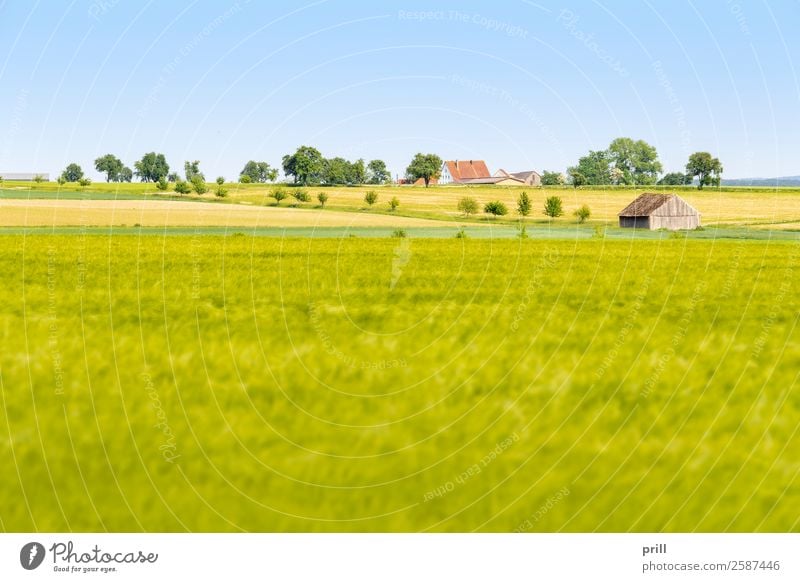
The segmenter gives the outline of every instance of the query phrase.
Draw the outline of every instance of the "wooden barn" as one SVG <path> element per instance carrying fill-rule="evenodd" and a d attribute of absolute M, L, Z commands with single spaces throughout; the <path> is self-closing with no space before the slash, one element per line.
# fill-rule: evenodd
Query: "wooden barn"
<path fill-rule="evenodd" d="M 636 228 L 654 230 L 662 229 L 673 230 L 691 230 L 700 226 L 700 213 L 683 199 L 674 194 L 643 193 L 619 213 L 619 227 Z"/>

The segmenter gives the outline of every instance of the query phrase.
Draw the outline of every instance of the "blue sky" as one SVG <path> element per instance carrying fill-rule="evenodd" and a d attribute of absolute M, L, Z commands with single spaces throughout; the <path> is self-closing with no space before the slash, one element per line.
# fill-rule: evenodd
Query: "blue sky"
<path fill-rule="evenodd" d="M 721 158 L 727 178 L 800 174 L 800 83 L 798 75 L 800 4 L 793 1 L 532 2 L 517 0 L 486 2 L 389 1 L 151 2 L 105 0 L 62 2 L 0 1 L 0 171 L 59 171 L 72 160 L 93 171 L 94 158 L 112 151 L 130 165 L 146 151 L 164 151 L 173 169 L 197 158 L 205 175 L 235 177 L 249 158 L 273 163 L 302 144 L 315 145 L 327 156 L 386 160 L 394 174 L 402 172 L 415 151 L 434 152 L 446 159 L 485 159 L 492 170 L 563 170 L 590 149 L 602 149 L 618 135 L 644 139 L 657 147 L 666 171 L 681 170 L 691 151 L 707 150 Z"/>

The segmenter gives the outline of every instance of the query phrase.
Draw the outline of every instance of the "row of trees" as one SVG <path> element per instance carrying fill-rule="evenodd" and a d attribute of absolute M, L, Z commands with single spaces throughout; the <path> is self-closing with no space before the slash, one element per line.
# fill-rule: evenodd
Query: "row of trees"
<path fill-rule="evenodd" d="M 340 157 L 326 158 L 316 148 L 309 146 L 300 146 L 294 154 L 286 155 L 282 158 L 282 167 L 286 176 L 291 176 L 295 182 L 303 185 L 316 184 L 332 185 L 383 184 L 389 181 L 391 177 L 383 160 L 373 160 L 367 163 L 362 159 L 352 162 Z"/>
<path fill-rule="evenodd" d="M 605 150 L 592 151 L 579 159 L 577 164 L 568 168 L 566 175 L 557 172 L 543 171 L 542 185 L 604 186 L 609 185 L 679 185 L 692 184 L 696 178 L 700 189 L 708 185 L 719 185 L 723 169 L 719 160 L 707 152 L 696 152 L 690 156 L 685 173 L 671 172 L 658 179 L 663 169 L 655 147 L 642 140 L 621 137 L 613 140 Z M 390 181 L 391 177 L 384 161 L 376 159 L 366 163 L 362 158 L 352 162 L 340 157 L 326 158 L 313 146 L 301 146 L 292 154 L 285 155 L 282 160 L 282 168 L 286 176 L 303 185 L 319 184 L 334 185 L 383 184 Z M 135 176 L 143 182 L 177 182 L 182 178 L 176 173 L 172 173 L 163 153 L 149 152 L 133 164 L 133 170 L 111 153 L 95 159 L 95 169 L 105 175 L 108 182 L 130 182 Z M 427 188 L 431 180 L 439 177 L 443 162 L 437 154 L 417 153 L 406 169 L 406 178 L 411 181 L 422 180 Z M 238 177 L 242 183 L 263 183 L 276 181 L 279 169 L 271 167 L 269 163 L 249 160 Z M 205 178 L 199 167 L 200 161 L 185 161 L 184 172 L 186 183 L 205 182 Z M 77 164 L 71 162 L 60 176 L 59 181 L 78 182 L 84 179 L 83 169 Z"/>
<path fill-rule="evenodd" d="M 299 184 L 349 185 L 358 184 L 383 184 L 390 181 L 391 176 L 383 160 L 373 160 L 365 164 L 363 158 L 352 162 L 340 157 L 325 159 L 316 148 L 301 146 L 294 154 L 283 157 L 283 169 L 286 175 L 291 177 Z M 159 183 L 163 181 L 176 183 L 182 180 L 178 173 L 170 171 L 170 167 L 163 153 L 150 152 L 134 163 L 134 169 L 128 168 L 119 158 L 112 154 L 107 154 L 95 160 L 94 167 L 99 172 L 105 174 L 107 182 L 131 182 L 134 176 L 143 182 Z M 239 181 L 243 183 L 261 183 L 274 182 L 278 177 L 278 169 L 272 167 L 269 163 L 251 160 L 246 163 L 239 176 Z M 184 181 L 192 183 L 206 180 L 199 166 L 200 162 L 196 160 L 184 162 Z M 70 163 L 60 175 L 59 182 L 78 182 L 84 179 L 84 171 L 78 163 Z"/>
<path fill-rule="evenodd" d="M 649 185 L 657 183 L 658 176 L 662 171 L 662 165 L 658 158 L 656 148 L 644 141 L 624 137 L 613 140 L 606 150 L 590 151 L 588 155 L 580 158 L 576 166 L 568 168 L 568 174 L 573 185 L 606 185 L 613 184 L 636 185 Z"/>
<path fill-rule="evenodd" d="M 315 147 L 301 145 L 293 154 L 285 155 L 282 160 L 282 168 L 286 176 L 292 177 L 295 182 L 304 186 L 313 184 L 332 185 L 384 184 L 392 179 L 384 161 L 376 159 L 366 163 L 362 158 L 352 162 L 340 157 L 326 158 Z M 95 160 L 95 170 L 105 174 L 107 182 L 131 182 L 134 176 L 144 182 L 179 182 L 182 178 L 176 173 L 172 173 L 163 153 L 150 152 L 134 163 L 134 171 L 129 168 L 118 158 L 112 154 L 107 154 Z M 405 176 L 413 181 L 423 179 L 427 188 L 431 179 L 438 178 L 443 162 L 439 155 L 417 153 L 407 169 Z M 246 163 L 238 179 L 243 183 L 263 183 L 276 181 L 279 169 L 271 167 L 269 163 L 251 160 Z M 204 182 L 205 178 L 199 167 L 200 161 L 187 161 L 184 165 L 185 182 Z M 67 182 L 78 182 L 85 176 L 82 169 L 77 163 L 70 163 L 61 175 L 61 180 Z"/>
<path fill-rule="evenodd" d="M 543 171 L 542 178 L 542 185 L 559 185 L 568 183 L 576 187 L 587 185 L 593 186 L 622 185 L 638 186 L 651 185 L 690 185 L 697 179 L 699 188 L 709 185 L 719 186 L 723 169 L 719 160 L 707 152 L 696 152 L 690 156 L 685 168 L 685 173 L 671 172 L 658 179 L 663 170 L 656 148 L 643 140 L 622 137 L 613 140 L 605 150 L 592 150 L 585 156 L 581 157 L 576 165 L 568 168 L 566 175 L 550 171 Z"/>

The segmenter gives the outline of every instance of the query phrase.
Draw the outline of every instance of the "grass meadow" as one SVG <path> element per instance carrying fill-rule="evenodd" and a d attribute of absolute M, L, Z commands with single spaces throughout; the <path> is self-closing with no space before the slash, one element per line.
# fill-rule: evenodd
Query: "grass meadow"
<path fill-rule="evenodd" d="M 0 425 L 1 498 L 0 529 L 7 531 L 800 531 L 800 428 L 797 242 L 743 240 L 511 240 L 383 238 L 277 238 L 242 236 L 86 236 L 80 234 L 0 236 L 1 302 Z"/>

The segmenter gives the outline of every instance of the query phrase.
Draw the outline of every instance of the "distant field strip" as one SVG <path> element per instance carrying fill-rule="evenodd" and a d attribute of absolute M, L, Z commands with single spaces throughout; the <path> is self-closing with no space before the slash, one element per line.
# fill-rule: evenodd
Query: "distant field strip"
<path fill-rule="evenodd" d="M 0 203 L 0 226 L 106 226 L 110 225 L 175 226 L 301 227 L 343 227 L 347 226 L 362 227 L 372 226 L 384 227 L 438 226 L 443 223 L 432 220 L 376 213 L 338 212 L 333 210 L 299 209 L 283 207 L 273 207 L 165 200 L 24 200 L 2 199 Z"/>
<path fill-rule="evenodd" d="M 317 210 L 317 193 L 324 192 L 330 197 L 324 212 L 341 211 L 363 214 L 405 215 L 409 218 L 479 223 L 487 220 L 481 211 L 484 203 L 495 200 L 503 201 L 510 211 L 508 216 L 497 219 L 496 223 L 511 223 L 517 220 L 516 199 L 523 190 L 531 197 L 532 210 L 527 222 L 544 222 L 542 210 L 546 196 L 557 195 L 563 199 L 565 214 L 553 223 L 562 225 L 576 222 L 571 212 L 586 203 L 593 212 L 589 224 L 617 222 L 617 213 L 640 193 L 654 188 L 620 189 L 580 188 L 463 187 L 459 186 L 433 187 L 362 186 L 358 187 L 306 187 L 312 201 L 297 209 L 288 209 L 294 188 L 282 186 L 288 197 L 278 208 L 305 212 Z M 50 208 L 38 206 L 48 200 L 55 200 L 68 205 L 69 200 L 86 204 L 100 200 L 187 203 L 201 204 L 203 215 L 208 204 L 216 211 L 224 212 L 231 207 L 255 208 L 270 207 L 275 209 L 275 200 L 270 195 L 279 186 L 228 184 L 228 198 L 215 199 L 212 194 L 179 196 L 173 192 L 157 193 L 152 184 L 94 184 L 83 190 L 58 189 L 52 184 L 41 184 L 29 190 L 20 187 L 0 189 L 0 226 L 22 226 L 18 212 L 5 205 L 13 200 L 22 201 L 29 207 L 28 220 L 45 220 L 53 216 Z M 678 193 L 701 212 L 703 225 L 746 225 L 761 228 L 787 230 L 797 229 L 800 222 L 800 191 L 793 189 L 760 190 L 727 188 L 722 190 L 678 189 Z M 98 208 L 82 216 L 88 224 L 100 225 L 141 224 L 162 226 L 194 224 L 195 217 L 186 217 L 183 213 L 163 212 L 158 218 L 136 217 L 136 207 L 117 218 L 108 216 L 116 206 L 110 205 L 105 212 Z M 339 218 L 320 219 L 313 212 L 302 215 L 267 214 L 270 220 L 287 219 L 278 226 L 343 225 Z M 253 226 L 259 217 L 239 218 L 238 212 L 248 212 L 241 209 L 230 211 L 228 224 L 223 217 L 203 218 L 200 224 Z M 475 197 L 480 208 L 478 216 L 466 219 L 458 213 L 456 207 L 459 199 L 466 196 Z M 363 212 L 365 193 L 371 189 L 378 193 L 378 202 L 367 212 Z M 396 196 L 401 202 L 396 214 L 389 214 L 387 201 Z M 390 225 L 382 219 L 361 219 L 373 225 Z M 76 219 L 64 209 L 60 212 L 66 221 Z M 261 226 L 273 226 L 272 222 L 262 222 Z M 43 209 L 45 218 L 37 216 Z M 40 222 L 27 222 L 32 226 Z"/>

